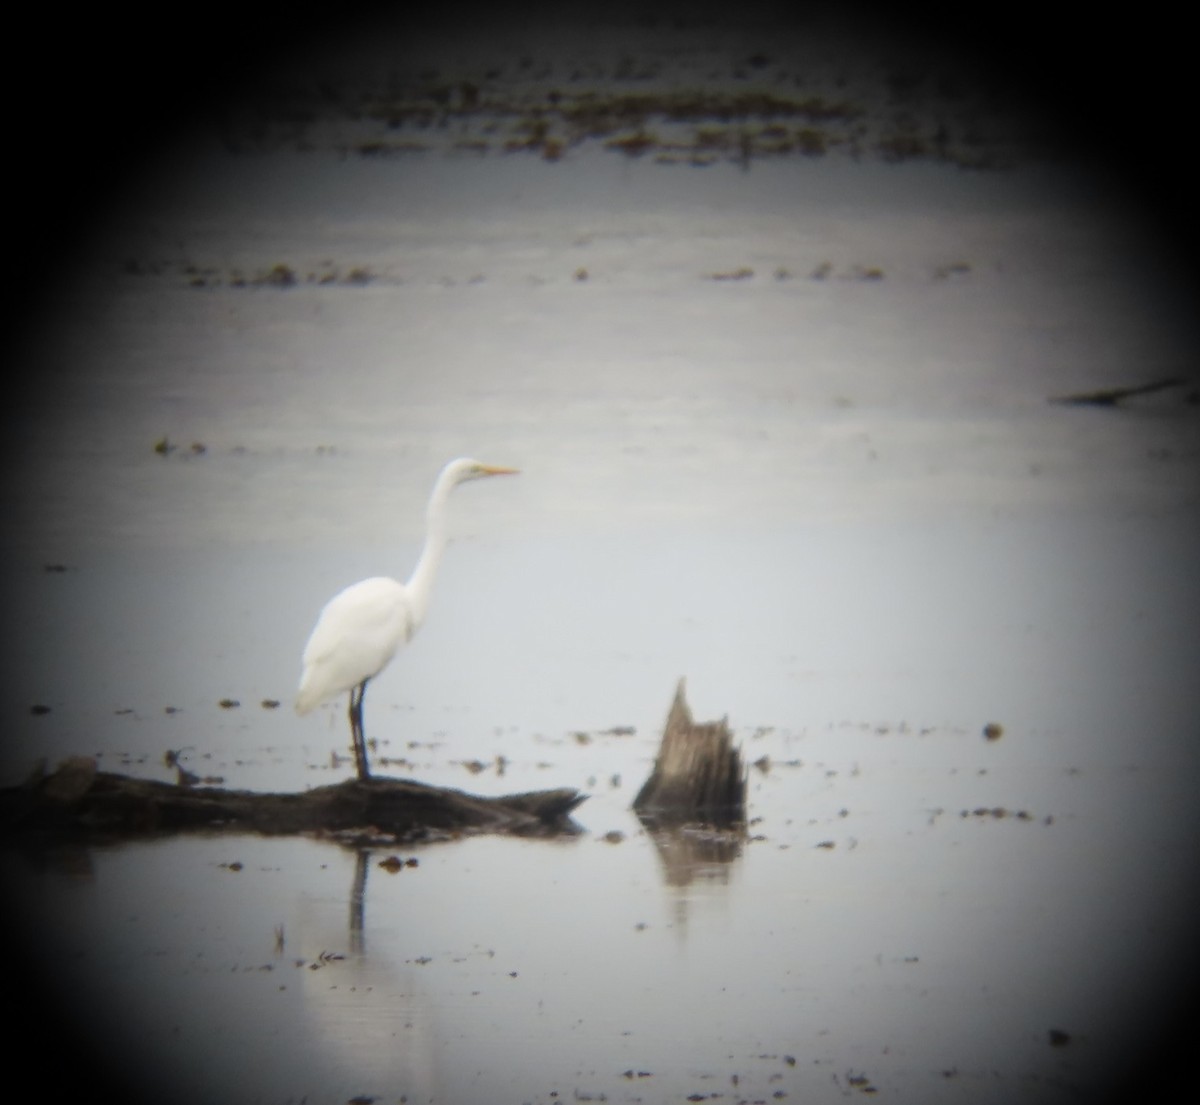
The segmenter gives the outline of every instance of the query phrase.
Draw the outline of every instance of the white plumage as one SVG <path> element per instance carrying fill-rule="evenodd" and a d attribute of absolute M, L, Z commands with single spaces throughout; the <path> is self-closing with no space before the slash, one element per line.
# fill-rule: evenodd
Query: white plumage
<path fill-rule="evenodd" d="M 295 707 L 298 714 L 304 715 L 331 697 L 350 690 L 365 679 L 373 678 L 392 660 L 401 645 L 410 640 L 416 628 L 408 588 L 396 580 L 385 577 L 374 577 L 351 585 L 335 595 L 323 609 L 303 653 L 303 672 Z"/>
<path fill-rule="evenodd" d="M 339 694 L 350 692 L 349 716 L 359 779 L 370 777 L 362 721 L 362 700 L 367 683 L 388 665 L 402 645 L 410 640 L 425 618 L 433 582 L 446 543 L 445 512 L 450 492 L 460 483 L 489 476 L 517 473 L 515 469 L 483 464 L 467 457 L 447 463 L 436 480 L 428 505 L 426 540 L 417 565 L 406 584 L 387 577 L 373 577 L 348 586 L 333 597 L 322 610 L 302 655 L 303 668 L 295 709 L 301 716 Z"/>

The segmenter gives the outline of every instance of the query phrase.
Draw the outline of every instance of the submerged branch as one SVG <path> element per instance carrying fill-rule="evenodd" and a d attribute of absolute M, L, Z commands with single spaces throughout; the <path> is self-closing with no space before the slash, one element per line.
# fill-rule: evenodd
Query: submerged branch
<path fill-rule="evenodd" d="M 1179 378 L 1167 378 L 1141 385 L 1119 388 L 1105 389 L 1050 398 L 1049 402 L 1061 405 L 1077 405 L 1114 406 L 1126 399 L 1184 385 L 1186 381 Z"/>

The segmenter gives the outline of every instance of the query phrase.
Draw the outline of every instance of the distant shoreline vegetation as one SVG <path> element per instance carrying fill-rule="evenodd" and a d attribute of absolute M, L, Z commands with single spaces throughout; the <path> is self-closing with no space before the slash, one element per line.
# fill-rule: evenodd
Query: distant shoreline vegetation
<path fill-rule="evenodd" d="M 923 160 L 976 170 L 1006 168 L 1053 149 L 1053 143 L 1036 140 L 1030 123 L 992 89 L 984 90 L 968 77 L 934 69 L 869 66 L 860 78 L 839 69 L 822 74 L 775 62 L 763 53 L 694 77 L 670 76 L 671 60 L 614 63 L 607 73 L 602 65 L 566 67 L 525 58 L 460 77 L 432 68 L 380 77 L 322 78 L 314 74 L 264 89 L 221 119 L 221 141 L 234 154 L 279 149 L 335 151 L 347 157 L 388 158 L 437 152 L 470 156 L 532 154 L 554 163 L 585 147 L 597 147 L 629 157 L 701 167 L 725 161 L 749 166 L 758 159 L 841 157 L 890 163 Z"/>

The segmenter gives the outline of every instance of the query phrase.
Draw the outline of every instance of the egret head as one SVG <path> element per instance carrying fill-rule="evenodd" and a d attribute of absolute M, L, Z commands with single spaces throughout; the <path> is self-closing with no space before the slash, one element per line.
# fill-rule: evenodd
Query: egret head
<path fill-rule="evenodd" d="M 444 472 L 451 477 L 454 484 L 461 483 L 490 476 L 516 474 L 520 471 L 514 468 L 486 464 L 470 458 L 460 458 L 448 464 Z"/>

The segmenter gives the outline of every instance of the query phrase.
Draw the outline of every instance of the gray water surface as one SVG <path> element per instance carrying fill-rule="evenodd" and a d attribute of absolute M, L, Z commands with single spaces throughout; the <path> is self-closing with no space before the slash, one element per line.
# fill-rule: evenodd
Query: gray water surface
<path fill-rule="evenodd" d="M 523 469 L 520 478 L 461 488 L 428 625 L 369 692 L 366 724 L 383 771 L 487 793 L 573 785 L 589 792 L 577 836 L 552 842 L 484 838 L 355 853 L 324 841 L 202 837 L 98 849 L 39 863 L 6 852 L 5 882 L 38 928 L 31 960 L 112 1061 L 170 1100 L 491 1102 L 831 1099 L 867 1091 L 918 1101 L 1057 1100 L 1090 1091 L 1138 1049 L 1190 948 L 1196 845 L 1197 409 L 1175 392 L 1120 410 L 1058 408 L 1047 396 L 1174 374 L 1195 350 L 1172 277 L 1133 222 L 1036 172 L 968 175 L 934 167 L 783 162 L 693 170 L 582 156 L 576 161 L 428 158 L 371 163 L 281 152 L 224 160 L 214 149 L 192 188 L 148 204 L 64 293 L 56 326 L 25 354 L 44 391 L 7 447 L 20 462 L 4 485 L 8 647 L 0 769 L 9 784 L 70 754 L 96 755 L 102 768 L 170 780 L 164 753 L 229 787 L 294 791 L 349 776 L 343 703 L 298 720 L 289 709 L 304 640 L 322 603 L 343 585 L 374 573 L 406 576 L 419 551 L 425 495 L 440 464 L 459 453 Z M 699 718 L 728 715 L 751 768 L 748 839 L 648 836 L 629 811 L 681 675 Z M 296 287 L 236 286 L 228 277 L 285 263 L 302 276 Z M 365 286 L 306 280 L 305 273 L 369 265 Z M 377 865 L 394 852 L 419 863 L 393 874 Z"/>

